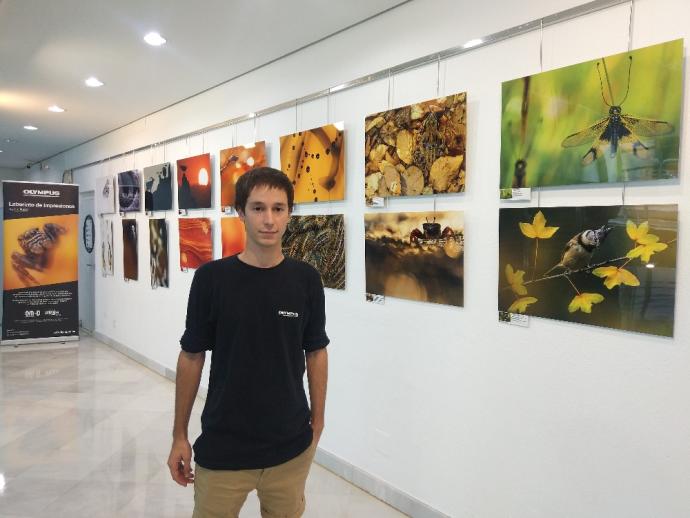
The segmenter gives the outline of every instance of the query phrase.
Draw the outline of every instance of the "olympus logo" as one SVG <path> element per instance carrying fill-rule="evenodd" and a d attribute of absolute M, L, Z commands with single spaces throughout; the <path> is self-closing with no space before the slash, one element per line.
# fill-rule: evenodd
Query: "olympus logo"
<path fill-rule="evenodd" d="M 24 189 L 23 194 L 27 196 L 43 196 L 56 197 L 60 195 L 60 191 L 46 190 Z"/>
<path fill-rule="evenodd" d="M 279 310 L 278 312 L 279 316 L 285 317 L 288 318 L 298 318 L 299 314 L 296 312 L 287 311 Z"/>

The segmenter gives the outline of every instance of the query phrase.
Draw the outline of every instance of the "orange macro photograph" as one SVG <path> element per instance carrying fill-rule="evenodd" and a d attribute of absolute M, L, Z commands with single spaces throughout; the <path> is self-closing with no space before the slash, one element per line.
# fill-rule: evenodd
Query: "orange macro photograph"
<path fill-rule="evenodd" d="M 180 218 L 179 224 L 180 267 L 183 269 L 188 268 L 197 268 L 213 259 L 213 248 L 211 226 L 211 222 L 209 218 Z"/>
<path fill-rule="evenodd" d="M 75 281 L 78 279 L 78 230 L 79 217 L 75 214 L 4 220 L 4 290 L 11 290 L 28 287 L 42 286 Z"/>
<path fill-rule="evenodd" d="M 238 217 L 221 218 L 222 257 L 226 257 L 240 253 L 244 250 L 246 242 L 246 236 L 243 221 Z"/>
<path fill-rule="evenodd" d="M 294 203 L 317 202 L 339 200 L 343 200 L 345 192 L 344 143 L 344 136 L 343 123 L 336 123 L 280 137 L 280 146 L 281 168 L 293 183 L 295 192 Z"/>
<path fill-rule="evenodd" d="M 230 207 L 234 205 L 235 199 L 235 185 L 240 177 L 249 170 L 267 165 L 265 142 L 261 141 L 250 145 L 240 146 L 224 149 L 220 151 L 221 204 L 221 207 Z"/>

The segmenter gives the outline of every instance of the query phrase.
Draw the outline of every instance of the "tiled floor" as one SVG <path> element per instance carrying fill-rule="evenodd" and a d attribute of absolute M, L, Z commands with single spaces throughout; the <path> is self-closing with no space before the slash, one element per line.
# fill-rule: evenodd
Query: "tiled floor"
<path fill-rule="evenodd" d="M 179 487 L 171 480 L 166 466 L 173 416 L 174 384 L 92 338 L 82 338 L 77 348 L 34 350 L 0 347 L 0 514 L 3 518 L 54 517 L 190 517 L 193 505 L 193 489 Z M 307 518 L 394 518 L 405 516 L 322 468 L 314 464 L 307 486 Z M 252 493 L 241 514 L 242 518 L 259 517 L 258 501 Z M 204 402 L 197 400 L 190 423 L 190 437 L 199 433 L 199 415 Z"/>

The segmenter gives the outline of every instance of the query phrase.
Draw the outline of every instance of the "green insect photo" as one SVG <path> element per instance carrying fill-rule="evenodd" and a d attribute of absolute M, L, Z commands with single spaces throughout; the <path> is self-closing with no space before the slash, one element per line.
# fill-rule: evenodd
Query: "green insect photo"
<path fill-rule="evenodd" d="M 678 168 L 679 130 L 681 113 L 683 40 L 668 42 L 506 82 L 502 87 L 501 188 L 549 186 L 665 179 L 677 177 Z"/>

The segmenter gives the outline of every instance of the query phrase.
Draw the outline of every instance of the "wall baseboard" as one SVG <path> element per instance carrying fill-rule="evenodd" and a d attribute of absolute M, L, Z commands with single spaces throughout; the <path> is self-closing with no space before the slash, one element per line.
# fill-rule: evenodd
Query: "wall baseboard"
<path fill-rule="evenodd" d="M 416 518 L 450 518 L 449 516 L 382 480 L 368 473 L 337 456 L 318 447 L 315 459 L 316 463 L 344 479 L 352 484 L 407 515 Z"/>
<path fill-rule="evenodd" d="M 410 517 L 419 518 L 449 518 L 449 516 L 437 510 L 432 507 L 371 474 L 366 472 L 335 455 L 318 447 L 315 459 L 316 463 L 378 499 L 384 502 Z M 176 377 L 175 371 L 164 366 L 143 355 L 131 348 L 94 330 L 93 337 L 133 360 L 174 382 Z M 199 396 L 205 399 L 206 395 L 201 388 Z"/>
<path fill-rule="evenodd" d="M 131 348 L 114 340 L 107 336 L 95 330 L 92 335 L 94 338 L 102 342 L 135 361 L 141 364 L 159 374 L 175 382 L 176 375 L 174 371 L 150 359 Z"/>

